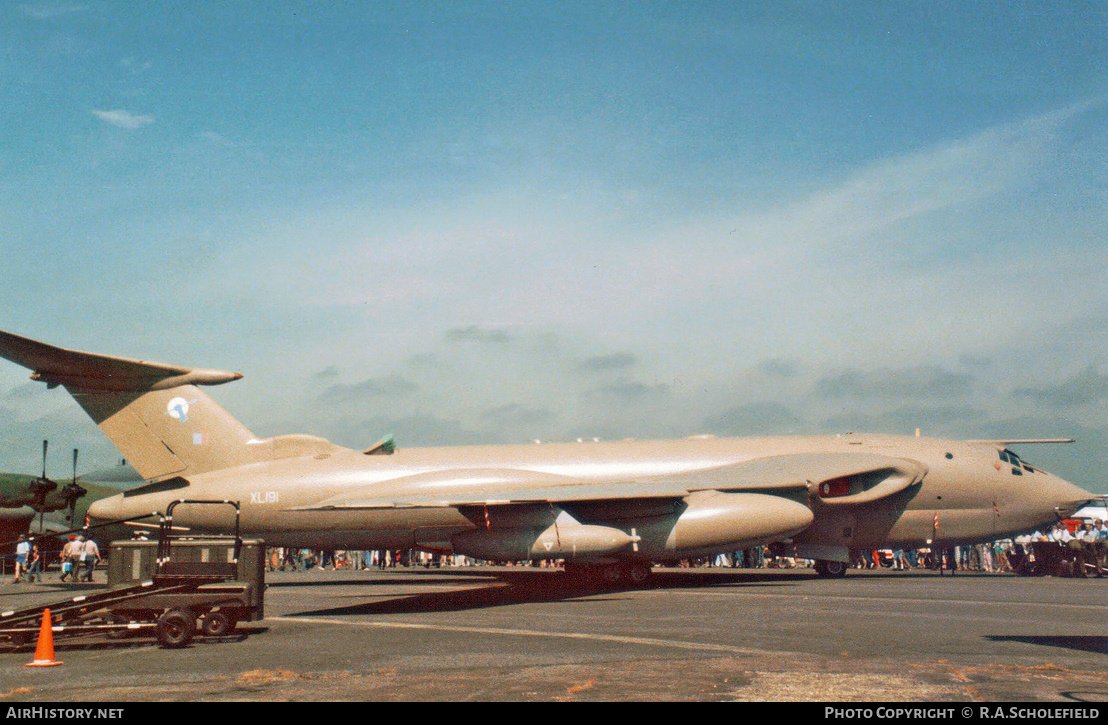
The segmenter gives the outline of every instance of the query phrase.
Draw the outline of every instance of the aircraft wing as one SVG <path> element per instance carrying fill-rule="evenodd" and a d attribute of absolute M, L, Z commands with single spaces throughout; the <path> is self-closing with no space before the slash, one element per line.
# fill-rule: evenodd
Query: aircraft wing
<path fill-rule="evenodd" d="M 48 490 L 36 491 L 36 485 L 40 481 L 36 477 L 24 474 L 0 473 L 0 508 L 12 508 L 24 506 L 29 506 L 37 500 L 41 500 Z"/>
<path fill-rule="evenodd" d="M 927 468 L 912 460 L 854 452 L 798 454 L 769 456 L 713 468 L 627 480 L 589 480 L 544 472 L 513 469 L 452 469 L 422 473 L 357 488 L 309 505 L 290 508 L 294 511 L 487 506 L 542 503 L 577 504 L 596 502 L 654 502 L 677 501 L 697 491 L 744 492 L 766 492 L 774 490 L 803 489 L 816 493 L 822 484 L 834 485 L 826 491 L 834 503 L 862 503 L 899 492 L 921 480 Z"/>

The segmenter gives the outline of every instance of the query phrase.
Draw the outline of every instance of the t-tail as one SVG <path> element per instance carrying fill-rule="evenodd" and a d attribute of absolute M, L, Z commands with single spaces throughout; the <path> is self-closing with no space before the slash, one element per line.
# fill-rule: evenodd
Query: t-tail
<path fill-rule="evenodd" d="M 183 367 L 68 350 L 0 331 L 0 356 L 32 370 L 31 378 L 45 383 L 51 388 L 62 385 L 105 433 L 144 479 L 153 480 L 178 475 L 190 475 L 259 461 L 270 452 L 256 445 L 255 436 L 196 386 L 215 385 L 241 379 L 241 374 L 209 369 Z"/>

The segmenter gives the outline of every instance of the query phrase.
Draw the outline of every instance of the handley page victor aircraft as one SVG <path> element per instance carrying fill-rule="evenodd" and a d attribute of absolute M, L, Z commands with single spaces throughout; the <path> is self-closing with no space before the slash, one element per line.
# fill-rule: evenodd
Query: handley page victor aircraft
<path fill-rule="evenodd" d="M 264 537 L 271 546 L 359 549 L 441 548 L 487 560 L 563 559 L 571 570 L 595 573 L 610 581 L 645 579 L 652 563 L 732 551 L 770 542 L 791 541 L 800 557 L 815 559 L 822 576 L 842 575 L 851 547 L 946 545 L 991 540 L 1042 527 L 1079 508 L 1094 495 L 1022 461 L 1004 445 L 1020 441 L 952 441 L 918 437 L 863 435 L 729 439 L 701 436 L 680 440 L 395 449 L 389 439 L 361 452 L 304 434 L 258 439 L 197 387 L 236 381 L 241 374 L 75 352 L 0 331 L 0 356 L 33 370 L 32 379 L 66 388 L 149 484 L 94 503 L 89 514 L 99 520 L 121 520 L 164 511 L 172 500 L 220 499 L 240 502 L 243 532 Z M 179 505 L 172 523 L 203 530 L 227 528 L 232 515 L 219 507 Z"/>

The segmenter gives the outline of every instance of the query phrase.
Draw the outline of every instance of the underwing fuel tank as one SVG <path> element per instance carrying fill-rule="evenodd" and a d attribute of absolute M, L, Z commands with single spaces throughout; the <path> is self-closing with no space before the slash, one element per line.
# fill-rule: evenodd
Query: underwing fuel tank
<path fill-rule="evenodd" d="M 452 540 L 454 552 L 476 558 L 497 561 L 514 561 L 528 559 L 590 557 L 609 555 L 624 550 L 629 550 L 640 538 L 613 527 L 573 523 L 553 525 L 546 528 L 478 529 L 456 534 Z"/>
<path fill-rule="evenodd" d="M 655 550 L 650 553 L 667 554 L 694 555 L 700 552 L 717 552 L 732 547 L 739 549 L 787 538 L 807 528 L 815 518 L 812 511 L 805 505 L 784 497 L 754 493 L 724 493 L 716 491 L 701 491 L 685 498 L 687 506 L 670 529 L 660 552 Z M 645 541 L 658 540 L 645 531 L 640 531 Z"/>

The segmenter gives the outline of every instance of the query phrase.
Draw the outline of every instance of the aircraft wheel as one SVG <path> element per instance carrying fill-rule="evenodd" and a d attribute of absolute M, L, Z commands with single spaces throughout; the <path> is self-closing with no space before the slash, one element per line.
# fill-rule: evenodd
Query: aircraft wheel
<path fill-rule="evenodd" d="M 826 560 L 817 560 L 815 566 L 815 571 L 820 577 L 827 578 L 840 578 L 845 576 L 847 572 L 848 566 L 845 562 Z"/>
<path fill-rule="evenodd" d="M 207 636 L 216 637 L 220 637 L 228 635 L 233 632 L 237 624 L 237 620 L 227 610 L 215 610 L 207 613 L 202 620 L 202 631 Z"/>
<path fill-rule="evenodd" d="M 616 564 L 608 564 L 600 567 L 598 572 L 602 582 L 609 585 L 615 585 L 621 583 L 624 574 L 622 565 Z"/>
<path fill-rule="evenodd" d="M 186 646 L 191 642 L 195 634 L 196 624 L 195 616 L 189 610 L 179 609 L 174 609 L 162 614 L 157 620 L 157 638 L 163 648 L 178 648 Z"/>
<path fill-rule="evenodd" d="M 651 572 L 651 565 L 644 563 L 633 563 L 628 566 L 627 577 L 630 582 L 637 585 L 645 583 L 649 579 Z"/>
<path fill-rule="evenodd" d="M 564 564 L 564 572 L 567 577 L 574 580 L 583 580 L 587 578 L 589 574 L 588 568 L 584 565 L 572 562 L 568 562 Z"/>

